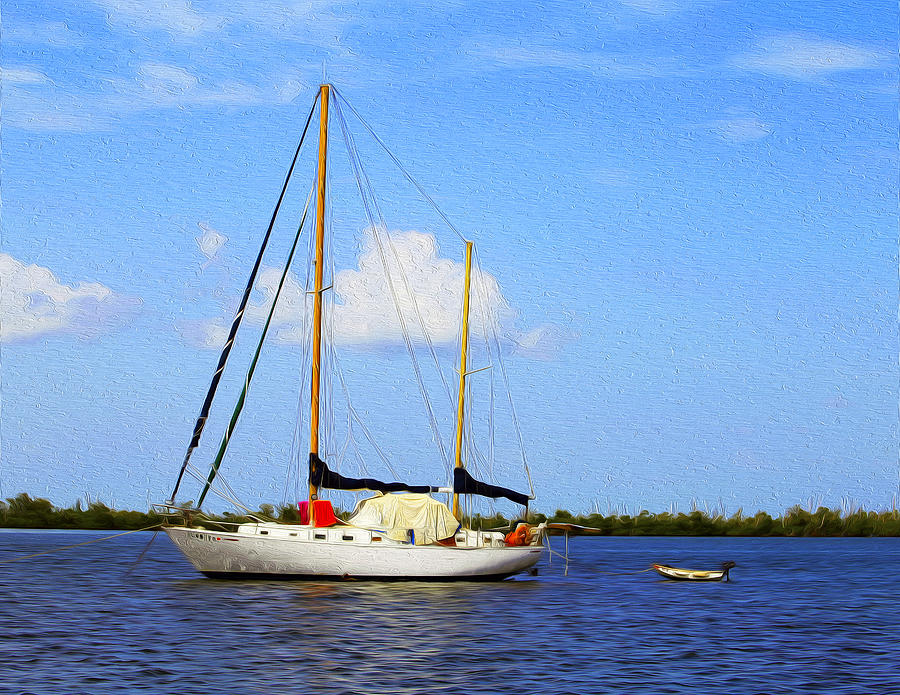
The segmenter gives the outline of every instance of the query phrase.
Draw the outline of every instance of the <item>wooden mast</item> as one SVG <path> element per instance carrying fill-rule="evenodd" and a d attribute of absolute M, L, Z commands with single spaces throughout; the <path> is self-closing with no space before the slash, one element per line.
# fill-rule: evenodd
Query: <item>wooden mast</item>
<path fill-rule="evenodd" d="M 323 83 L 320 87 L 320 118 L 317 187 L 316 250 L 314 276 L 313 344 L 312 349 L 311 382 L 310 454 L 318 457 L 319 447 L 319 422 L 322 349 L 322 317 L 324 258 L 326 175 L 327 138 L 328 132 L 328 103 L 331 86 Z M 311 502 L 317 499 L 318 487 L 309 482 L 309 498 Z M 313 506 L 310 502 L 310 523 L 314 523 L 313 514 Z"/>
<path fill-rule="evenodd" d="M 466 251 L 464 288 L 460 363 L 456 437 L 456 449 L 455 468 L 463 468 L 462 453 L 464 414 L 464 405 L 465 385 L 467 366 L 467 354 L 469 306 L 473 241 L 466 241 Z M 459 499 L 459 494 L 453 492 L 452 513 L 456 518 L 460 520 Z"/>

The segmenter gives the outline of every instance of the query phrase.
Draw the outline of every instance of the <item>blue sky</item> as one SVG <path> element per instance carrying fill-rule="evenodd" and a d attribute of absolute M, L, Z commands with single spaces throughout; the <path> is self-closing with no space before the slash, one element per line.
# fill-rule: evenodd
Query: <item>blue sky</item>
<path fill-rule="evenodd" d="M 215 363 L 216 327 L 230 320 L 323 70 L 469 238 L 503 298 L 506 363 L 538 495 L 537 509 L 688 509 L 692 505 L 781 511 L 794 503 L 890 507 L 898 494 L 897 8 L 895 3 L 633 1 L 522 3 L 269 3 L 94 0 L 46 3 L 10 2 L 2 4 L 2 278 L 0 495 L 25 491 L 66 505 L 87 493 L 121 506 L 141 507 L 167 497 Z M 297 402 L 297 347 L 286 339 L 272 344 L 224 472 L 250 504 L 281 499 Z M 426 424 L 395 414 L 418 398 L 396 338 L 374 338 L 360 328 L 348 342 L 344 364 L 355 380 L 356 402 L 402 472 L 416 478 L 419 459 L 435 457 Z M 394 176 L 380 187 L 391 230 L 434 234 L 439 258 L 459 264 L 462 246 Z M 334 194 L 335 268 L 357 269 L 367 223 L 358 203 Z M 218 405 L 229 410 L 253 342 L 251 329 L 241 343 Z M 289 212 L 296 216 L 309 183 L 304 170 Z M 372 179 L 386 179 L 392 167 L 384 158 L 371 164 Z M 211 448 L 221 435 L 222 413 L 206 433 Z M 332 183 L 352 186 L 348 170 L 335 167 Z M 194 460 L 202 467 L 212 456 L 207 447 Z M 284 256 L 284 235 L 269 263 Z"/>

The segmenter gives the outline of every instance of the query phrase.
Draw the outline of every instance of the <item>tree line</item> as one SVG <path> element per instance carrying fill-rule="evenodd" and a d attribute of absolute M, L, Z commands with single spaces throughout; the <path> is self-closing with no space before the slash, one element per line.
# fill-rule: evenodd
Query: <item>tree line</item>
<path fill-rule="evenodd" d="M 575 515 L 565 510 L 558 510 L 553 514 L 531 513 L 526 521 L 532 523 L 557 522 L 586 527 L 589 533 L 619 536 L 775 536 L 798 537 L 873 536 L 900 536 L 900 513 L 897 509 L 879 512 L 860 510 L 845 511 L 820 507 L 813 512 L 797 505 L 775 518 L 762 510 L 751 516 L 739 511 L 728 517 L 722 514 L 710 514 L 697 510 L 686 513 L 652 513 L 645 510 L 636 515 L 602 514 Z M 57 507 L 48 500 L 21 493 L 0 503 L 0 527 L 30 529 L 108 529 L 135 530 L 162 523 L 163 517 L 153 512 L 117 510 L 97 501 L 84 505 L 79 501 L 67 508 Z M 260 517 L 291 523 L 299 523 L 297 507 L 262 504 L 258 513 Z M 507 528 L 514 520 L 500 515 L 488 516 L 477 515 L 469 520 L 473 529 Z M 246 521 L 249 517 L 227 514 L 212 518 L 232 523 Z M 338 512 L 345 519 L 348 514 Z"/>
<path fill-rule="evenodd" d="M 900 536 L 900 511 L 895 509 L 881 512 L 858 510 L 848 512 L 824 507 L 811 511 L 797 505 L 774 518 L 762 510 L 753 515 L 746 515 L 740 510 L 731 516 L 709 514 L 696 510 L 686 513 L 651 513 L 645 510 L 634 516 L 613 514 L 605 516 L 598 513 L 575 516 L 564 510 L 558 510 L 550 518 L 540 513 L 533 516 L 535 522 L 545 521 L 569 523 L 593 529 L 601 535 L 632 536 L 763 536 L 808 537 Z"/>

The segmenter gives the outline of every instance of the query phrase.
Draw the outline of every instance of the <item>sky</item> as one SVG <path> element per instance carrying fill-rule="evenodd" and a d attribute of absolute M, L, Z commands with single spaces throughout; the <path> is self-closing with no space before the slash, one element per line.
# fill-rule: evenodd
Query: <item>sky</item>
<path fill-rule="evenodd" d="M 476 242 L 485 314 L 499 324 L 501 352 L 540 511 L 782 511 L 793 505 L 885 509 L 900 503 L 898 440 L 898 96 L 897 3 L 643 0 L 596 2 L 266 2 L 84 0 L 1 3 L 0 126 L 0 497 L 26 492 L 65 506 L 85 497 L 132 509 L 168 499 L 218 356 L 319 83 L 326 78 L 361 115 L 464 236 Z M 336 125 L 332 121 L 331 216 L 335 341 L 353 405 L 399 475 L 419 483 L 442 477 L 439 453 L 388 301 L 377 252 Z M 292 438 L 304 394 L 304 348 L 296 320 L 306 303 L 304 261 L 295 266 L 222 473 L 249 506 L 297 497 L 296 460 L 304 460 L 306 443 Z M 345 117 L 380 199 L 393 246 L 406 263 L 446 378 L 453 381 L 464 248 L 344 107 Z M 195 464 L 208 468 L 237 395 L 312 180 L 311 145 L 301 163 Z M 495 425 L 497 482 L 524 490 L 514 426 Z M 453 404 L 431 374 L 441 438 L 451 440 Z M 471 380 L 481 389 L 504 382 L 498 363 Z M 370 449 L 371 475 L 389 478 Z M 327 444 L 336 458 L 344 440 L 339 432 Z M 497 413 L 512 418 L 504 396 L 497 396 Z M 472 368 L 492 358 L 474 351 Z"/>

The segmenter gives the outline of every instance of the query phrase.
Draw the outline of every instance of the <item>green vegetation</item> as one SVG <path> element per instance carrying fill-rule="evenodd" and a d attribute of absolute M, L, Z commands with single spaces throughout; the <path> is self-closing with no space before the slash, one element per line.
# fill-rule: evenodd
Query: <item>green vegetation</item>
<path fill-rule="evenodd" d="M 162 519 L 159 515 L 152 513 L 114 510 L 99 502 L 90 502 L 85 510 L 79 500 L 71 507 L 65 509 L 56 507 L 48 500 L 39 498 L 34 499 L 23 492 L 13 498 L 7 498 L 6 502 L 0 501 L 0 527 L 39 529 L 111 529 L 131 530 L 145 528 L 161 523 Z"/>
<path fill-rule="evenodd" d="M 722 515 L 711 516 L 697 510 L 687 513 L 667 513 L 653 514 L 645 510 L 634 516 L 613 514 L 606 516 L 596 513 L 584 516 L 575 516 L 564 510 L 558 510 L 551 516 L 538 513 L 529 515 L 530 523 L 551 522 L 568 523 L 593 529 L 600 535 L 633 536 L 785 536 L 798 537 L 871 536 L 900 536 L 900 510 L 880 512 L 852 511 L 847 513 L 822 507 L 812 512 L 795 505 L 783 515 L 775 518 L 762 511 L 747 517 L 740 510 L 729 518 Z M 509 524 L 502 516 L 473 518 L 473 528 L 495 528 Z"/>
<path fill-rule="evenodd" d="M 740 510 L 732 516 L 710 515 L 697 510 L 687 513 L 667 513 L 653 514 L 645 510 L 634 516 L 613 514 L 606 516 L 597 513 L 576 516 L 565 510 L 558 510 L 551 516 L 539 513 L 529 515 L 528 521 L 536 524 L 544 521 L 569 523 L 594 529 L 599 535 L 634 536 L 790 536 L 794 537 L 859 536 L 900 536 L 900 510 L 878 512 L 858 510 L 846 512 L 820 507 L 814 512 L 795 505 L 781 516 L 773 518 L 764 511 L 747 517 Z M 115 510 L 99 502 L 90 502 L 85 509 L 79 501 L 67 509 L 56 507 L 49 501 L 22 493 L 0 504 L 0 527 L 39 529 L 114 529 L 129 530 L 149 527 L 162 522 L 162 518 L 154 513 Z M 299 514 L 294 506 L 275 507 L 264 503 L 260 508 L 258 516 L 293 523 L 299 522 Z M 476 515 L 471 521 L 472 528 L 485 529 L 508 526 L 510 520 L 498 515 L 487 517 Z M 226 513 L 219 520 L 239 523 L 250 518 Z M 337 510 L 338 517 L 346 518 L 348 513 Z"/>

